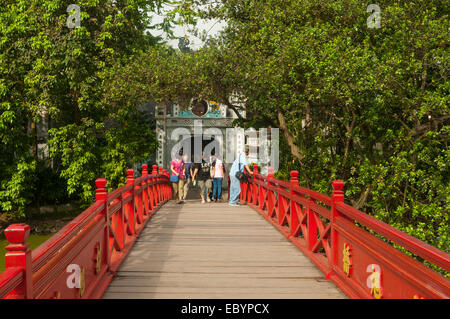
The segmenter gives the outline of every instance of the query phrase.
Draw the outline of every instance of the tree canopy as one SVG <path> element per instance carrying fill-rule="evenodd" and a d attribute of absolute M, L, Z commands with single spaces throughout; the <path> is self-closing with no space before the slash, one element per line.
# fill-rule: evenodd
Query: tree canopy
<path fill-rule="evenodd" d="M 1 0 L 0 5 L 0 180 L 0 195 L 1 209 L 19 217 L 24 215 L 28 206 L 50 203 L 72 199 L 79 199 L 88 204 L 92 199 L 95 178 L 106 176 L 110 182 L 109 187 L 117 186 L 127 167 L 150 156 L 156 148 L 155 134 L 142 118 L 135 105 L 128 103 L 113 106 L 105 103 L 105 80 L 114 70 L 115 65 L 151 48 L 161 45 L 161 39 L 152 36 L 148 31 L 156 26 L 152 25 L 150 13 L 161 11 L 163 0 L 123 0 L 85 0 L 76 2 L 80 9 L 78 25 L 72 28 L 68 22 L 77 13 L 68 9 L 73 1 L 45 0 Z M 37 127 L 43 118 L 52 123 L 49 133 L 50 159 L 42 159 L 38 153 Z M 169 16 L 161 25 L 164 30 L 171 30 L 170 25 L 178 22 Z"/>

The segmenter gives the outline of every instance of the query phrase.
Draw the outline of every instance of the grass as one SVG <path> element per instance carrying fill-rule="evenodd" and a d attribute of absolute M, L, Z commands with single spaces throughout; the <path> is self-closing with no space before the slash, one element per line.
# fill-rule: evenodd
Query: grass
<path fill-rule="evenodd" d="M 54 234 L 30 234 L 29 238 L 28 238 L 27 242 L 30 243 L 30 249 L 32 250 L 36 248 L 45 241 L 53 235 Z M 5 247 L 8 245 L 8 241 L 5 239 L 0 239 L 0 272 L 3 272 L 5 269 L 5 255 L 6 251 Z"/>
<path fill-rule="evenodd" d="M 38 214 L 32 215 L 30 220 L 16 221 L 10 221 L 6 223 L 9 224 L 17 222 L 32 223 L 47 223 L 47 221 L 63 219 L 64 218 L 70 217 L 71 219 L 79 215 L 85 208 L 80 207 L 68 212 L 58 212 L 42 214 Z M 33 250 L 43 243 L 53 235 L 53 233 L 43 234 L 35 234 L 31 233 L 27 241 L 30 245 L 30 249 Z M 0 235 L 0 272 L 3 272 L 5 269 L 5 259 L 4 259 L 6 251 L 5 247 L 9 244 L 8 243 L 2 232 Z M 64 224 L 68 222 L 67 220 Z"/>

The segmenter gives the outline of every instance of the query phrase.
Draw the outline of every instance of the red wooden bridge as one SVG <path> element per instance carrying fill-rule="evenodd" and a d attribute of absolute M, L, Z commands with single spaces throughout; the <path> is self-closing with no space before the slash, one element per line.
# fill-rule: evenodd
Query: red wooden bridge
<path fill-rule="evenodd" d="M 344 203 L 343 182 L 334 180 L 332 197 L 298 186 L 297 171 L 292 171 L 290 183 L 275 179 L 272 173 L 267 176 L 260 175 L 256 166 L 252 179 L 241 185 L 241 203 L 248 207 L 228 208 L 218 205 L 215 214 L 203 215 L 199 207 L 192 204 L 172 205 L 172 190 L 168 173 L 155 165 L 150 175 L 147 171 L 147 165 L 143 165 L 142 176 L 134 179 L 134 170 L 127 170 L 127 185 L 107 194 L 105 179 L 97 179 L 96 202 L 35 250 L 30 251 L 27 241 L 31 228 L 25 224 L 12 224 L 4 231 L 8 242 L 4 272 L 0 274 L 0 298 L 50 299 L 67 298 L 73 299 L 120 298 L 126 296 L 133 298 L 185 298 L 209 296 L 213 298 L 241 297 L 316 298 L 399 298 L 403 299 L 440 298 L 448 299 L 450 295 L 450 280 L 394 247 L 402 247 L 415 256 L 449 273 L 450 269 L 450 255 L 396 229 Z M 162 230 L 169 227 L 174 231 L 183 224 L 174 223 L 175 210 L 182 206 L 190 208 L 184 210 L 184 231 L 169 238 L 175 246 L 163 246 L 157 241 L 168 237 Z M 182 293 L 170 295 L 171 287 L 154 288 L 156 282 L 177 283 L 175 290 Z M 154 279 L 153 274 L 161 269 L 163 263 L 172 277 Z M 195 252 L 201 256 L 188 260 L 182 258 Z M 216 292 L 209 283 L 214 281 L 221 289 Z M 182 286 L 181 279 L 186 280 L 195 287 Z M 268 295 L 254 294 L 264 290 L 268 289 Z M 201 224 L 200 230 L 191 227 Z M 197 294 L 205 289 L 205 296 Z M 224 253 L 210 254 L 219 250 Z M 120 281 L 128 283 L 121 286 Z"/>

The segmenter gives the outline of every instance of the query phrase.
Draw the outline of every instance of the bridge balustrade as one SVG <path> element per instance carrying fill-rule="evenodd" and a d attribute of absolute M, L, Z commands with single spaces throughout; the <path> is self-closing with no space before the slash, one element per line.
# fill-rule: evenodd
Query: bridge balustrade
<path fill-rule="evenodd" d="M 57 299 L 62 298 L 81 299 L 101 298 L 118 268 L 127 255 L 144 226 L 163 204 L 173 196 L 168 172 L 154 165 L 151 175 L 147 170 L 147 165 L 142 165 L 142 176 L 135 179 L 133 169 L 128 169 L 126 185 L 110 193 L 106 190 L 107 179 L 96 179 L 96 200 L 92 205 L 31 253 L 27 242 L 31 227 L 25 224 L 12 224 L 5 229 L 5 236 L 9 243 L 5 257 L 5 271 L 0 274 L 0 298 L 15 299 L 21 298 L 30 299 Z"/>
<path fill-rule="evenodd" d="M 265 176 L 258 173 L 258 168 L 255 164 L 252 177 L 246 182 L 241 183 L 240 203 L 245 203 L 260 213 L 270 222 L 323 272 L 326 280 L 331 280 L 345 293 L 352 298 L 393 298 L 397 299 L 450 298 L 450 280 L 417 260 L 395 248 L 395 245 L 401 246 L 412 254 L 442 269 L 448 274 L 450 270 L 450 255 L 362 212 L 344 203 L 343 182 L 338 180 L 332 182 L 333 192 L 330 197 L 298 185 L 298 171 L 291 171 L 291 181 L 286 182 L 274 178 L 273 169 L 269 168 L 269 174 Z"/>
<path fill-rule="evenodd" d="M 450 255 L 392 227 L 344 203 L 343 181 L 332 181 L 333 192 L 331 197 L 298 185 L 298 171 L 292 171 L 290 182 L 275 179 L 271 168 L 267 177 L 258 173 L 258 167 L 254 165 L 254 173 L 247 183 L 241 183 L 240 202 L 246 204 L 260 213 L 270 222 L 323 272 L 326 280 L 331 280 L 351 298 L 450 298 L 450 280 L 444 276 L 397 249 L 396 245 L 440 268 L 448 273 L 450 269 Z M 147 172 L 147 165 L 143 165 L 142 177 L 134 178 L 134 170 L 127 170 L 127 185 L 107 194 L 105 178 L 96 180 L 96 202 L 38 248 L 31 252 L 26 241 L 31 229 L 27 224 L 12 224 L 4 231 L 9 243 L 5 260 L 6 269 L 0 276 L 0 298 L 100 298 L 145 225 L 160 207 L 173 196 L 168 172 L 154 165 L 151 175 Z"/>

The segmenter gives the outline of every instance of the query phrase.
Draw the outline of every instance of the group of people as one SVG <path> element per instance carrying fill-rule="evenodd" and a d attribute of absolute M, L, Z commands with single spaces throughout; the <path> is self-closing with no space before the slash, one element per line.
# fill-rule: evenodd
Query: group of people
<path fill-rule="evenodd" d="M 198 185 L 200 189 L 201 202 L 222 202 L 222 185 L 226 171 L 225 166 L 222 160 L 216 156 L 214 150 L 212 150 L 210 159 L 206 161 L 204 153 L 202 153 L 202 161 L 198 163 L 193 163 L 187 154 L 183 154 L 182 148 L 177 155 L 172 160 L 170 166 L 170 178 L 174 193 L 174 198 L 178 198 L 178 203 L 181 204 L 185 202 L 191 184 L 194 186 Z M 251 176 L 253 173 L 250 168 L 248 159 L 250 146 L 246 145 L 244 151 L 236 159 L 233 163 L 229 174 L 230 178 L 230 184 L 229 205 L 237 207 L 240 193 L 240 183 L 244 173 Z"/>
<path fill-rule="evenodd" d="M 203 152 L 202 155 L 202 161 L 198 163 L 192 163 L 187 154 L 183 154 L 183 150 L 181 149 L 176 157 L 171 162 L 171 180 L 174 193 L 174 197 L 178 199 L 179 204 L 184 203 L 186 199 L 190 185 L 196 186 L 197 184 L 200 189 L 200 192 L 202 203 L 214 201 L 217 202 L 222 202 L 222 183 L 226 172 L 224 163 L 215 154 L 214 149 L 211 153 L 210 160 L 206 160 Z"/>

